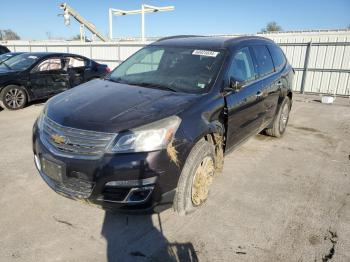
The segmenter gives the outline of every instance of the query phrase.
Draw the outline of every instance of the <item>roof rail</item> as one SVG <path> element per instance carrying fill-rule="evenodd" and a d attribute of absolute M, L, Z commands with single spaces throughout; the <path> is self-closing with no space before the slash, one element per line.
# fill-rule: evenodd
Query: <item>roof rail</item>
<path fill-rule="evenodd" d="M 170 36 L 161 38 L 156 41 L 157 42 L 165 40 L 180 38 L 184 38 L 197 37 L 205 37 L 201 35 L 176 35 L 174 36 Z"/>

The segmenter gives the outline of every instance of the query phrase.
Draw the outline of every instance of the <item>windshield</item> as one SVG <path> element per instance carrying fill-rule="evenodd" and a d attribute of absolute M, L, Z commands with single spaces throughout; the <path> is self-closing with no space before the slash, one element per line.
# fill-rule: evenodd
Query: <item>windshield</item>
<path fill-rule="evenodd" d="M 40 59 L 40 57 L 32 54 L 23 54 L 15 56 L 14 56 L 0 64 L 0 67 L 5 67 L 9 69 L 14 70 L 22 71 L 27 69 Z"/>
<path fill-rule="evenodd" d="M 134 85 L 143 86 L 163 89 L 182 92 L 195 93 L 202 93 L 208 90 L 214 82 L 223 61 L 224 53 L 222 50 L 207 50 L 192 48 L 166 47 L 161 46 L 149 46 L 142 49 L 130 57 L 113 71 L 110 75 L 109 80 Z"/>
<path fill-rule="evenodd" d="M 10 53 L 6 53 L 1 55 L 0 56 L 0 63 L 2 63 L 2 62 L 7 60 L 15 55 L 16 54 Z"/>

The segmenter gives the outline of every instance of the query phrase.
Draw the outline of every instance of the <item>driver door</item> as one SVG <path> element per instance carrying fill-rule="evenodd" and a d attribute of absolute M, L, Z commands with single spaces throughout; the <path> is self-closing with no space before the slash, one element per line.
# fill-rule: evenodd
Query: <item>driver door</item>
<path fill-rule="evenodd" d="M 41 98 L 48 97 L 66 90 L 69 88 L 69 76 L 67 72 L 63 67 L 63 62 L 61 57 L 50 57 L 39 62 L 39 64 L 32 69 L 30 75 L 31 89 L 37 98 Z"/>
<path fill-rule="evenodd" d="M 262 96 L 262 86 L 261 81 L 257 80 L 257 75 L 249 47 L 244 47 L 234 53 L 231 62 L 227 77 L 227 82 L 229 83 L 231 79 L 239 82 L 241 87 L 238 91 L 231 91 L 226 93 L 225 97 L 227 112 L 227 141 L 226 145 L 228 149 L 233 147 L 239 144 L 254 133 L 258 131 L 262 124 L 263 117 Z"/>

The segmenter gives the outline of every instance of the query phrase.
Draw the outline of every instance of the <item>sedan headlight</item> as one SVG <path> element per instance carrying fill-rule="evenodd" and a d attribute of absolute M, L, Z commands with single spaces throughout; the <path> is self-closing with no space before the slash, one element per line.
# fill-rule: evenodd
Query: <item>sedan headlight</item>
<path fill-rule="evenodd" d="M 181 122 L 180 118 L 176 116 L 172 116 L 131 130 L 126 132 L 120 133 L 118 135 L 115 142 L 109 147 L 108 152 L 115 153 L 144 152 L 159 150 L 165 148 L 171 141 L 179 126 Z"/>

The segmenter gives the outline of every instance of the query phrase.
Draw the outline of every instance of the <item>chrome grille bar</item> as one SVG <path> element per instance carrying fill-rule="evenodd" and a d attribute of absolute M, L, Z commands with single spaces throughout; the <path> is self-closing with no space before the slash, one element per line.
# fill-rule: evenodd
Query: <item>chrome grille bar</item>
<path fill-rule="evenodd" d="M 67 127 L 61 125 L 55 122 L 46 116 L 43 121 L 43 129 L 41 134 L 43 138 L 43 142 L 52 149 L 57 152 L 63 154 L 91 157 L 95 158 L 103 154 L 105 149 L 116 135 L 112 133 L 98 132 Z"/>

